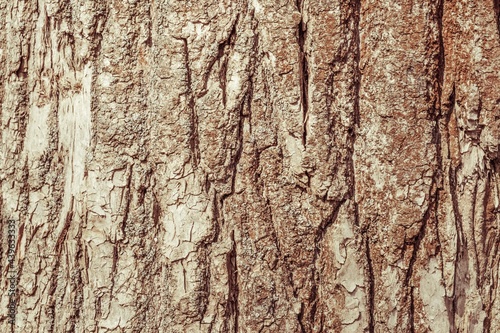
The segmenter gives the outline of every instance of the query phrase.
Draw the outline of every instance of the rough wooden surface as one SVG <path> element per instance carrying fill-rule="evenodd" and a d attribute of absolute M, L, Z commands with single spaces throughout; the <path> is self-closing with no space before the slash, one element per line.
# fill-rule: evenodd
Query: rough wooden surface
<path fill-rule="evenodd" d="M 500 4 L 499 0 L 401 0 L 397 1 L 339 0 L 222 0 L 176 1 L 0 0 L 1 209 L 2 225 L 0 330 L 18 332 L 459 332 L 500 332 L 499 248 L 500 234 Z M 17 219 L 18 311 L 14 328 L 8 324 L 7 219 Z"/>

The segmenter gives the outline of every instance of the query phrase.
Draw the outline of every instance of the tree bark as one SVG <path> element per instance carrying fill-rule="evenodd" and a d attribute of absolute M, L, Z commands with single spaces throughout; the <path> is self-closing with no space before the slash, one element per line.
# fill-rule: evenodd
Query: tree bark
<path fill-rule="evenodd" d="M 492 332 L 500 332 L 499 248 L 500 228 L 500 0 L 400 0 L 396 1 L 342 0 L 234 0 L 171 1 L 0 0 L 0 57 L 2 257 L 0 328 L 2 332 Z M 8 220 L 16 221 L 16 324 L 9 324 Z"/>

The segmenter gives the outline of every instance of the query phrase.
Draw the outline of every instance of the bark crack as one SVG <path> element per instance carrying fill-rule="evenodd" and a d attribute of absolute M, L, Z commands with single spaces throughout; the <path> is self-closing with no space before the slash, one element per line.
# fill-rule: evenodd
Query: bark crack
<path fill-rule="evenodd" d="M 219 79 L 221 86 L 223 97 L 222 95 L 224 107 L 226 103 L 226 75 L 228 58 L 226 54 L 226 49 L 233 48 L 236 37 L 236 27 L 239 20 L 239 13 L 235 19 L 232 25 L 228 35 L 225 39 L 219 42 L 216 55 L 208 64 L 207 69 L 205 70 L 202 78 L 203 84 L 202 88 L 200 92 L 197 96 L 202 97 L 208 92 L 207 88 L 208 84 L 208 80 L 212 71 L 214 65 L 222 60 L 224 62 L 220 66 Z"/>
<path fill-rule="evenodd" d="M 126 237 L 126 225 L 128 220 L 131 201 L 132 194 L 131 189 L 133 165 L 129 165 L 131 166 L 128 169 L 128 173 L 127 182 L 125 187 L 122 192 L 122 196 L 120 204 L 121 205 L 123 200 L 123 196 L 125 196 L 125 200 L 124 215 L 122 220 L 120 224 L 120 227 L 122 235 L 121 235 L 124 240 Z"/>
<path fill-rule="evenodd" d="M 55 316 L 56 300 L 54 299 L 54 295 L 56 291 L 58 283 L 58 276 L 62 250 L 63 249 L 63 245 L 70 227 L 71 222 L 73 219 L 74 200 L 74 196 L 72 196 L 69 206 L 70 211 L 66 215 L 65 222 L 60 234 L 56 242 L 55 248 L 53 252 L 56 254 L 55 258 L 55 262 L 53 272 L 51 276 L 50 282 L 50 286 L 48 292 L 49 299 L 48 306 L 49 313 L 50 317 L 50 327 L 49 331 L 50 333 L 54 332 Z"/>
<path fill-rule="evenodd" d="M 500 38 L 500 0 L 493 0 L 494 11 L 495 15 L 497 30 L 497 31 L 499 35 L 498 37 Z"/>
<path fill-rule="evenodd" d="M 239 289 L 238 282 L 237 259 L 237 255 L 236 244 L 234 236 L 234 231 L 231 231 L 230 238 L 231 238 L 232 246 L 231 250 L 226 254 L 226 266 L 228 277 L 228 298 L 226 306 L 226 313 L 227 315 L 225 325 L 225 332 L 231 332 L 228 329 L 228 320 L 233 319 L 234 323 L 232 332 L 237 333 L 238 331 L 238 324 L 239 310 L 238 303 Z"/>
<path fill-rule="evenodd" d="M 414 297 L 414 287 L 412 286 L 411 285 L 409 294 L 410 296 L 410 313 L 409 317 L 410 325 L 410 331 L 411 333 L 415 333 L 414 314 L 415 314 Z"/>
<path fill-rule="evenodd" d="M 375 282 L 373 264 L 371 256 L 371 252 L 370 247 L 367 230 L 363 230 L 362 233 L 364 237 L 365 245 L 365 253 L 367 261 L 368 277 L 368 287 L 369 291 L 368 296 L 368 301 L 369 323 L 369 333 L 375 333 L 375 310 L 374 306 L 375 296 Z"/>
<path fill-rule="evenodd" d="M 361 80 L 360 61 L 360 18 L 361 4 L 361 0 L 354 0 L 355 14 L 355 23 L 354 28 L 355 32 L 354 35 L 355 40 L 353 42 L 356 47 L 355 52 L 355 66 L 354 89 L 354 125 L 359 127 L 360 109 L 359 103 L 360 95 Z M 353 135 L 355 138 L 355 132 L 353 129 Z"/>
<path fill-rule="evenodd" d="M 227 99 L 227 91 L 226 87 L 227 83 L 227 69 L 229 58 L 229 54 L 226 54 L 226 46 L 232 49 L 234 45 L 236 37 L 236 28 L 239 17 L 238 15 L 232 27 L 231 31 L 227 40 L 223 43 L 219 45 L 218 56 L 219 59 L 222 59 L 222 63 L 220 67 L 219 77 L 219 81 L 221 85 L 223 106 L 226 107 Z M 227 56 L 223 57 L 224 53 Z"/>
<path fill-rule="evenodd" d="M 305 43 L 306 37 L 307 25 L 304 21 L 304 0 L 297 0 L 296 4 L 299 11 L 301 15 L 301 19 L 298 25 L 297 30 L 299 50 L 299 74 L 300 96 L 300 105 L 302 110 L 303 120 L 302 142 L 305 150 L 307 141 L 307 131 L 308 109 L 309 108 L 308 101 L 309 73 L 308 75 L 308 62 L 306 53 L 305 48 Z"/>
<path fill-rule="evenodd" d="M 453 294 L 447 302 L 448 314 L 450 318 L 450 323 L 452 331 L 454 331 L 456 326 L 455 322 L 457 313 L 459 312 L 458 306 L 459 302 L 462 302 L 466 294 L 464 286 L 466 285 L 465 281 L 459 284 L 460 278 L 463 278 L 462 274 L 463 267 L 467 268 L 467 263 L 465 262 L 467 259 L 467 245 L 464 237 L 462 217 L 459 208 L 457 192 L 457 187 L 456 170 L 450 166 L 449 174 L 450 192 L 451 194 L 455 225 L 457 232 L 457 237 L 456 252 L 454 272 Z"/>
<path fill-rule="evenodd" d="M 301 333 L 306 333 L 306 331 L 305 326 L 303 321 L 304 313 L 304 304 L 302 301 L 300 311 L 298 315 L 297 316 L 298 322 L 300 327 Z"/>
<path fill-rule="evenodd" d="M 190 65 L 189 51 L 187 39 L 185 38 L 181 38 L 183 43 L 184 55 L 184 59 L 186 70 L 186 79 L 188 102 L 188 109 L 190 110 L 191 124 L 191 132 L 189 142 L 193 161 L 193 165 L 195 168 L 199 165 L 200 157 L 199 139 L 198 126 L 198 117 L 196 109 L 195 101 L 195 97 L 193 92 L 192 81 L 192 73 Z"/>
<path fill-rule="evenodd" d="M 315 320 L 317 309 L 317 304 L 319 300 L 318 289 L 319 277 L 317 276 L 318 270 L 316 266 L 317 261 L 320 254 L 320 245 L 328 229 L 337 219 L 340 210 L 342 206 L 346 201 L 346 199 L 343 199 L 335 204 L 333 210 L 332 214 L 325 220 L 320 224 L 316 231 L 316 234 L 314 242 L 315 246 L 312 263 L 313 270 L 311 276 L 312 280 L 312 284 L 311 291 L 309 297 L 309 305 L 310 309 L 308 315 L 309 322 L 313 325 Z"/>

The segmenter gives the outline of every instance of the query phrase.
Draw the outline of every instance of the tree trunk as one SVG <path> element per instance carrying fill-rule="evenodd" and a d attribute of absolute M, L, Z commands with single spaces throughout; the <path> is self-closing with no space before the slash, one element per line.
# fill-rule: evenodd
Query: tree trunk
<path fill-rule="evenodd" d="M 433 1 L 304 0 L 290 1 L 252 0 L 121 0 L 99 1 L 71 0 L 0 0 L 0 61 L 2 228 L 0 331 L 7 332 L 500 332 L 499 248 L 500 236 L 500 0 L 441 0 Z M 15 325 L 10 325 L 8 239 L 11 223 L 15 224 Z"/>

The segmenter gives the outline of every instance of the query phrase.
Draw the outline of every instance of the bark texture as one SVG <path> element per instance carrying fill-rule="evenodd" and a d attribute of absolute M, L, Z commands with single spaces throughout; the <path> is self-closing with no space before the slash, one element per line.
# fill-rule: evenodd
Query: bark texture
<path fill-rule="evenodd" d="M 499 242 L 500 236 L 500 0 L 328 0 L 185 0 L 61 0 L 0 0 L 1 208 L 2 222 L 1 287 L 8 290 L 7 249 L 8 219 L 18 220 L 16 258 L 18 290 L 16 324 L 9 326 L 7 291 L 1 295 L 0 324 L 1 332 L 317 332 L 500 332 Z"/>

